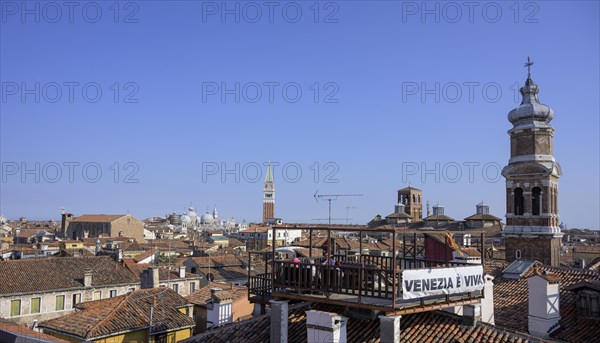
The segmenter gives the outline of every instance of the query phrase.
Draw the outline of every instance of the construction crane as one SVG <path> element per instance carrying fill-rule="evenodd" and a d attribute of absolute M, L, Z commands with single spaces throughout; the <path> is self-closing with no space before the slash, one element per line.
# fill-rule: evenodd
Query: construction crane
<path fill-rule="evenodd" d="M 313 196 L 318 203 L 319 199 L 323 199 L 328 201 L 329 209 L 328 224 L 331 225 L 331 202 L 332 200 L 336 200 L 341 197 L 357 197 L 364 196 L 361 194 L 318 194 L 318 189 Z"/>

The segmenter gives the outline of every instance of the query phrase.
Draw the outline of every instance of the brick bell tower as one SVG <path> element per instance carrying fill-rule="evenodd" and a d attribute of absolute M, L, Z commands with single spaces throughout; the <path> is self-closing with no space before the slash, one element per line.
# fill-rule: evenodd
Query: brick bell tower
<path fill-rule="evenodd" d="M 263 193 L 263 207 L 262 222 L 267 224 L 267 220 L 274 218 L 275 196 L 274 180 L 273 179 L 271 164 L 269 163 L 266 177 L 265 177 Z"/>
<path fill-rule="evenodd" d="M 523 102 L 508 114 L 508 120 L 514 125 L 508 132 L 511 143 L 511 158 L 501 174 L 506 178 L 506 226 L 504 230 L 507 262 L 511 262 L 517 259 L 529 259 L 539 261 L 547 265 L 560 266 L 560 250 L 562 233 L 559 227 L 558 202 L 558 180 L 562 173 L 560 165 L 555 161 L 553 154 L 553 140 L 554 128 L 549 124 L 555 114 L 549 106 L 538 102 L 539 87 L 531 80 L 530 68 L 533 64 L 528 57 L 528 61 L 525 65 L 528 69 L 528 77 L 524 85 L 520 90 Z"/>

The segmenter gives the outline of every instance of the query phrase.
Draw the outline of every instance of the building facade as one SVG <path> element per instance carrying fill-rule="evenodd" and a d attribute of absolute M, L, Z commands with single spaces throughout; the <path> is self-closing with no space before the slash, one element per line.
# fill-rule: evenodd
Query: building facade
<path fill-rule="evenodd" d="M 120 295 L 140 288 L 140 279 L 108 257 L 64 257 L 5 261 L 0 262 L 0 318 L 5 318 L 18 323 L 30 325 L 35 322 L 63 316 L 73 312 L 76 305 L 81 302 L 108 298 Z"/>
<path fill-rule="evenodd" d="M 66 230 L 66 238 L 75 239 L 90 238 L 113 237 L 130 237 L 135 239 L 139 242 L 144 242 L 144 222 L 128 214 L 124 215 L 86 214 L 88 215 L 82 215 L 69 221 Z"/>
<path fill-rule="evenodd" d="M 506 259 L 510 262 L 516 259 L 533 259 L 552 266 L 560 266 L 560 249 L 562 233 L 559 226 L 558 203 L 558 180 L 562 173 L 561 168 L 553 156 L 553 142 L 554 128 L 549 124 L 555 114 L 549 106 L 538 102 L 539 87 L 532 81 L 530 72 L 525 84 L 520 90 L 523 102 L 509 113 L 508 118 L 513 126 L 508 132 L 511 144 L 511 156 L 507 166 L 503 169 L 502 174 L 506 179 L 506 226 L 504 231 L 506 250 Z"/>

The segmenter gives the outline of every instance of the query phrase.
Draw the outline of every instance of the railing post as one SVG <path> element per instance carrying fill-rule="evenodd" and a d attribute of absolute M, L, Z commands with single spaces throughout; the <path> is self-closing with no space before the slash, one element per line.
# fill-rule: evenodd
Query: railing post
<path fill-rule="evenodd" d="M 482 230 L 481 237 L 481 242 L 480 246 L 481 256 L 481 264 L 484 265 L 486 251 L 485 250 L 485 246 L 484 242 L 485 236 L 483 231 Z"/>
<path fill-rule="evenodd" d="M 392 236 L 393 241 L 392 243 L 393 253 L 393 257 L 391 262 L 392 268 L 392 276 L 393 280 L 392 285 L 392 307 L 395 308 L 396 306 L 396 289 L 397 285 L 396 280 L 396 230 L 394 229 Z"/>
<path fill-rule="evenodd" d="M 248 299 L 250 299 L 250 296 L 252 287 L 251 280 L 251 269 L 252 255 L 250 251 L 248 251 Z"/>
<path fill-rule="evenodd" d="M 273 226 L 272 232 L 273 236 L 272 243 L 272 262 L 271 283 L 271 290 L 272 288 L 271 294 L 275 294 L 275 262 L 276 242 L 276 226 Z"/>

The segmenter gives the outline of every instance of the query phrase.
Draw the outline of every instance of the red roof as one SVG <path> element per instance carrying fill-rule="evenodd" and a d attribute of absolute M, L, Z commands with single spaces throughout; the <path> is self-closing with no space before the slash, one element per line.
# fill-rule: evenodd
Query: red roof
<path fill-rule="evenodd" d="M 112 222 L 122 217 L 126 216 L 126 214 L 111 215 L 105 214 L 84 214 L 72 220 L 72 222 L 105 222 L 107 223 Z"/>

